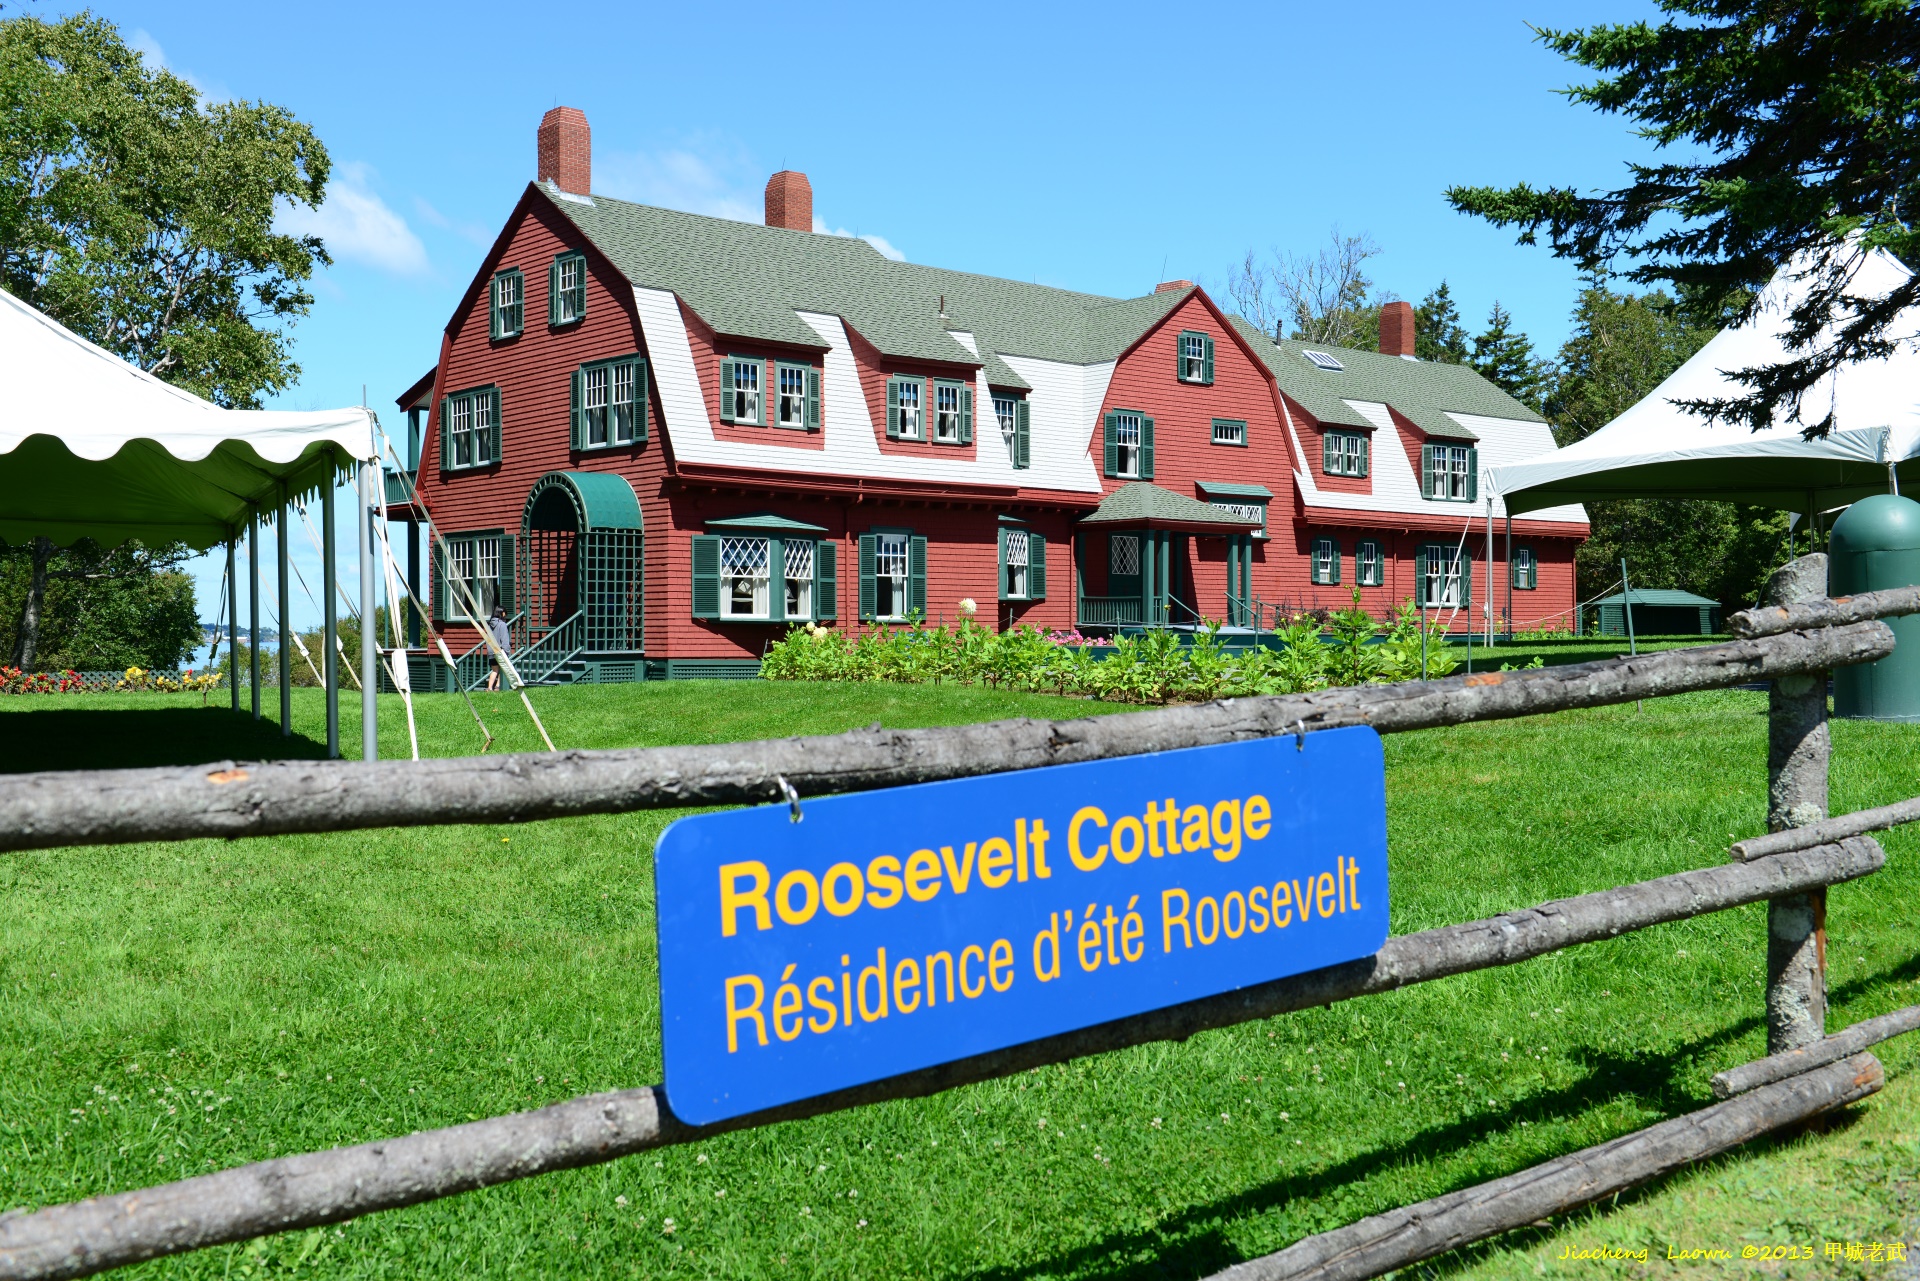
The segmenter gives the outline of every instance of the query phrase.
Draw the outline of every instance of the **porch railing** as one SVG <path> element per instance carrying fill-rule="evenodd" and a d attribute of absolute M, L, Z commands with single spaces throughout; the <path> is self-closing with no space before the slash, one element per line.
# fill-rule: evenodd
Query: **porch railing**
<path fill-rule="evenodd" d="M 452 688 L 460 690 L 471 690 L 483 683 L 492 667 L 492 660 L 484 638 L 458 656 L 455 662 L 453 678 L 457 684 Z M 525 612 L 517 613 L 507 620 L 510 632 L 518 626 Z"/>
<path fill-rule="evenodd" d="M 1079 624 L 1111 626 L 1117 625 L 1140 626 L 1145 625 L 1145 612 L 1142 599 L 1138 596 L 1082 596 L 1079 602 Z"/>
<path fill-rule="evenodd" d="M 564 621 L 548 629 L 542 637 L 513 655 L 514 664 L 524 682 L 531 684 L 543 682 L 585 647 L 585 618 L 582 612 L 577 611 Z"/>

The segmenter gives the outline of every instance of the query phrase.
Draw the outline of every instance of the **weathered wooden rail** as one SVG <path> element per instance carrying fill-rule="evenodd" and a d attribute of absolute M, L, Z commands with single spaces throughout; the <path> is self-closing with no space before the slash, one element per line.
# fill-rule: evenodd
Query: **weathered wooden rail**
<path fill-rule="evenodd" d="M 0 1216 L 0 1279 L 76 1277 L 152 1258 L 351 1218 L 720 1133 L 928 1094 L 1094 1053 L 1165 1040 L 1535 957 L 1681 919 L 1763 901 L 1769 905 L 1769 1057 L 1721 1075 L 1713 1085 L 1727 1101 L 1493 1182 L 1362 1221 L 1228 1271 L 1231 1277 L 1367 1277 L 1593 1200 L 1789 1123 L 1854 1101 L 1880 1087 L 1879 1063 L 1861 1050 L 1920 1024 L 1912 1009 L 1824 1038 L 1824 891 L 1879 870 L 1886 856 L 1864 833 L 1898 818 L 1706 868 L 1391 939 L 1375 956 L 907 1074 L 707 1128 L 674 1119 L 659 1086 L 597 1094 L 532 1111 L 330 1151 L 289 1156 L 154 1187 Z M 1720 645 L 1582 666 L 1227 702 L 1072 721 L 1018 721 L 942 730 L 880 731 L 752 744 L 393 763 L 309 762 L 21 776 L 0 781 L 0 846 L 11 848 L 534 818 L 771 799 L 789 784 L 802 795 L 850 791 L 1357 725 L 1393 733 L 1771 680 L 1769 823 L 1776 828 L 1824 832 L 1826 799 L 1825 672 L 1892 652 L 1892 632 L 1875 618 L 1920 609 L 1918 593 L 1851 598 L 1842 617 Z M 1775 576 L 1772 622 L 1800 619 L 1824 572 L 1824 558 L 1805 558 Z"/>

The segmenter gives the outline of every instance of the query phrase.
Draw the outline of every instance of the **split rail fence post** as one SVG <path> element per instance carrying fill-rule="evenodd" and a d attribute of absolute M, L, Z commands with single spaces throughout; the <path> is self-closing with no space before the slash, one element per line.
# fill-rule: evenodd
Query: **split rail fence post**
<path fill-rule="evenodd" d="M 1827 713 L 1827 672 L 1776 677 L 1770 684 L 1768 724 L 1768 830 L 1773 832 L 1809 825 L 1827 817 L 1830 734 Z M 1768 909 L 1766 1012 L 1769 1055 L 1816 1043 L 1824 1037 L 1826 1002 L 1824 961 L 1826 889 L 1817 888 L 1771 900 Z M 1763 597 L 1767 605 L 1784 606 L 1827 597 L 1827 556 L 1816 552 L 1793 561 L 1772 574 Z"/>

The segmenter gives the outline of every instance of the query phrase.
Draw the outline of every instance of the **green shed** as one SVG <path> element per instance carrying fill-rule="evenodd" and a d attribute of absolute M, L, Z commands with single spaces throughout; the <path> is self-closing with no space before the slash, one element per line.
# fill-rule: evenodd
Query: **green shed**
<path fill-rule="evenodd" d="M 1587 607 L 1596 620 L 1599 635 L 1627 636 L 1626 607 L 1630 595 L 1633 614 L 1633 631 L 1638 635 L 1714 634 L 1720 630 L 1720 604 L 1716 601 L 1681 590 L 1633 588 L 1630 593 L 1619 593 L 1602 599 Z"/>

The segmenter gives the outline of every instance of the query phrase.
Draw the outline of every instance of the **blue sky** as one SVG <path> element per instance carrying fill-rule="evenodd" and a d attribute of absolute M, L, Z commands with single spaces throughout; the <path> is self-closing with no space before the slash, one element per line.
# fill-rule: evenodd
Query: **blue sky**
<path fill-rule="evenodd" d="M 1423 3 L 1206 5 L 730 6 L 337 3 L 321 6 L 107 1 L 96 8 L 140 48 L 217 97 L 266 98 L 314 124 L 336 163 L 329 204 L 312 222 L 337 259 L 315 284 L 316 308 L 294 333 L 303 376 L 278 405 L 307 409 L 370 400 L 391 426 L 393 398 L 433 364 L 446 316 L 533 170 L 538 118 L 557 103 L 584 109 L 593 128 L 595 192 L 706 213 L 758 220 L 765 177 L 784 167 L 808 172 L 827 228 L 876 238 L 910 260 L 1126 297 L 1178 276 L 1215 287 L 1247 250 L 1317 251 L 1333 228 L 1372 235 L 1384 252 L 1370 265 L 1381 287 L 1415 300 L 1446 278 L 1471 329 L 1498 299 L 1545 349 L 1563 340 L 1577 282 L 1570 268 L 1446 207 L 1441 191 L 1456 182 L 1618 185 L 1624 158 L 1646 152 L 1624 123 L 1572 107 L 1554 92 L 1580 77 L 1534 39 L 1528 22 L 1576 25 L 1652 16 L 1650 3 Z M 220 569 L 201 565 L 202 615 L 212 616 Z M 296 591 L 295 623 L 310 626 L 318 611 Z"/>

